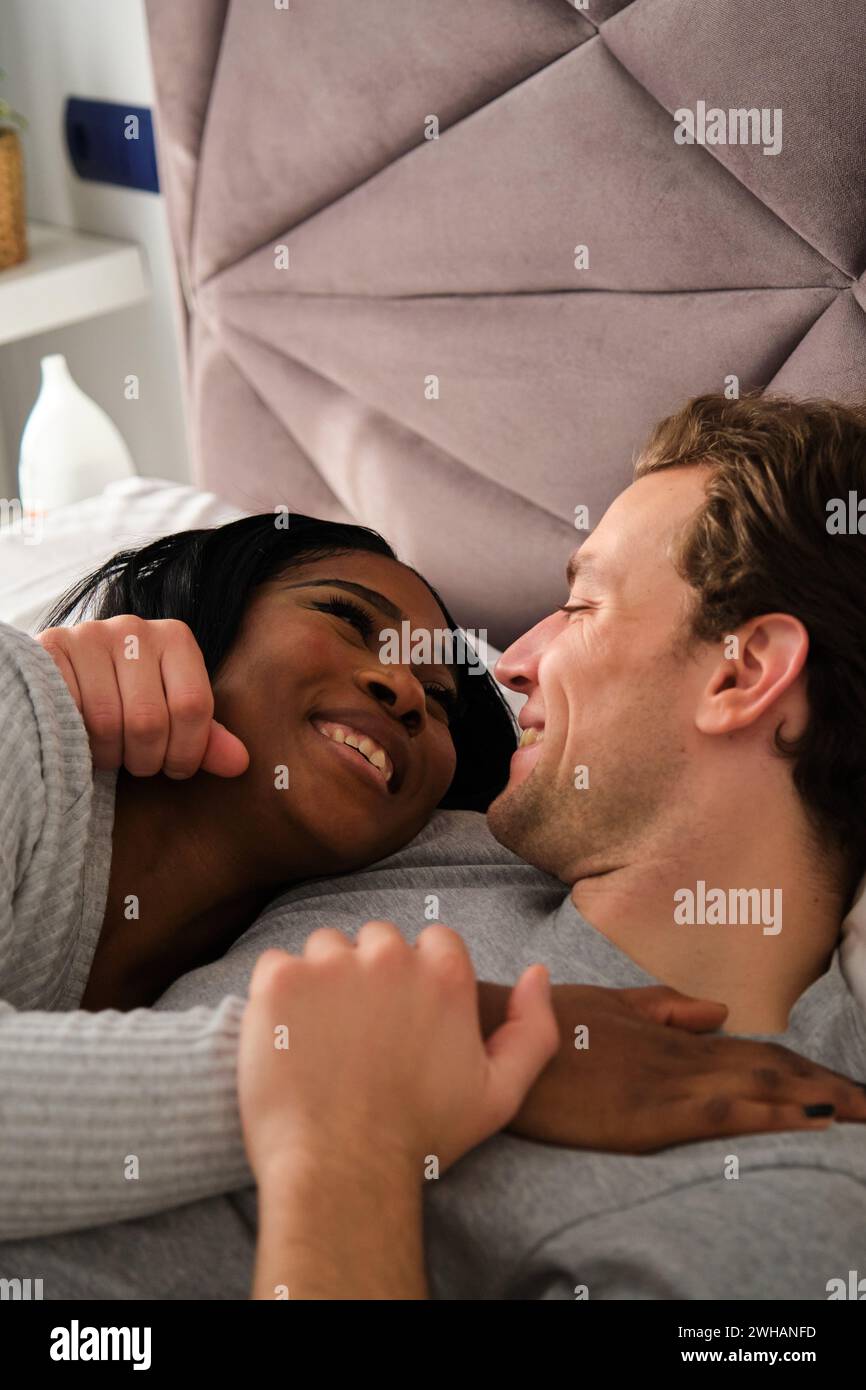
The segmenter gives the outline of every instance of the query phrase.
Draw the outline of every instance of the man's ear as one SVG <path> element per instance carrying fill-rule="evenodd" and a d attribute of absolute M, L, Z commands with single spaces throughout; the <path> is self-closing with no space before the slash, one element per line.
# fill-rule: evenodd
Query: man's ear
<path fill-rule="evenodd" d="M 809 648 L 808 632 L 800 620 L 789 614 L 777 613 L 753 619 L 721 640 L 720 658 L 702 692 L 696 714 L 696 725 L 701 732 L 709 734 L 731 733 L 751 726 L 794 685 L 805 665 Z M 786 708 L 786 726 L 786 737 L 795 737 L 800 734 L 808 712 L 804 691 L 793 709 Z"/>

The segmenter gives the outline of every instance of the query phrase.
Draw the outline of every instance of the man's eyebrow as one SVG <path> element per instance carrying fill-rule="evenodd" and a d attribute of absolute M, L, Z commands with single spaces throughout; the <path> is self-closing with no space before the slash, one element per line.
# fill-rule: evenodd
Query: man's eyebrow
<path fill-rule="evenodd" d="M 401 610 L 382 594 L 363 585 L 348 581 L 332 578 L 321 578 L 281 586 L 287 589 L 292 589 L 318 587 L 328 587 L 344 590 L 364 599 L 379 610 L 395 621 L 401 621 L 405 618 Z"/>
<path fill-rule="evenodd" d="M 584 554 L 579 550 L 572 553 L 567 563 L 566 576 L 569 586 L 572 587 L 579 573 L 582 577 L 600 577 L 601 569 L 593 556 Z"/>

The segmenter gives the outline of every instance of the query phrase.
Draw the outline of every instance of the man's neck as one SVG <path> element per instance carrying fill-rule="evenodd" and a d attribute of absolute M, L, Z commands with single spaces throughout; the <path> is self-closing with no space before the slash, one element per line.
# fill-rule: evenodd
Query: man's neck
<path fill-rule="evenodd" d="M 783 1033 L 796 1000 L 827 968 L 837 941 L 843 907 L 840 893 L 829 886 L 821 857 L 805 849 L 803 824 L 775 822 L 753 833 L 745 822 L 696 836 L 683 824 L 670 842 L 642 845 L 629 862 L 575 882 L 571 898 L 583 916 L 651 975 L 684 993 L 725 1003 L 730 1011 L 724 1030 L 733 1033 Z"/>

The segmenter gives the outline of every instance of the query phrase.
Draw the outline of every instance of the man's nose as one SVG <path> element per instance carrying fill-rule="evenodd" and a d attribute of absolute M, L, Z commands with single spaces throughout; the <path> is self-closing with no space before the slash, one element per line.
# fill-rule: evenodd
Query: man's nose
<path fill-rule="evenodd" d="M 519 693 L 528 695 L 536 684 L 539 659 L 554 635 L 558 614 L 553 614 L 541 621 L 511 644 L 496 663 L 494 675 L 500 683 Z"/>

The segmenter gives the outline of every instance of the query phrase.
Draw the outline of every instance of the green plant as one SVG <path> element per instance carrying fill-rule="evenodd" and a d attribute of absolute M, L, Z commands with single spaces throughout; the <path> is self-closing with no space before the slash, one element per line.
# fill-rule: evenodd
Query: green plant
<path fill-rule="evenodd" d="M 0 128 L 4 125 L 12 125 L 17 127 L 22 130 L 27 128 L 28 123 L 26 118 L 22 114 L 17 111 L 4 99 L 0 96 Z M 7 74 L 0 68 L 0 79 L 4 79 Z"/>

